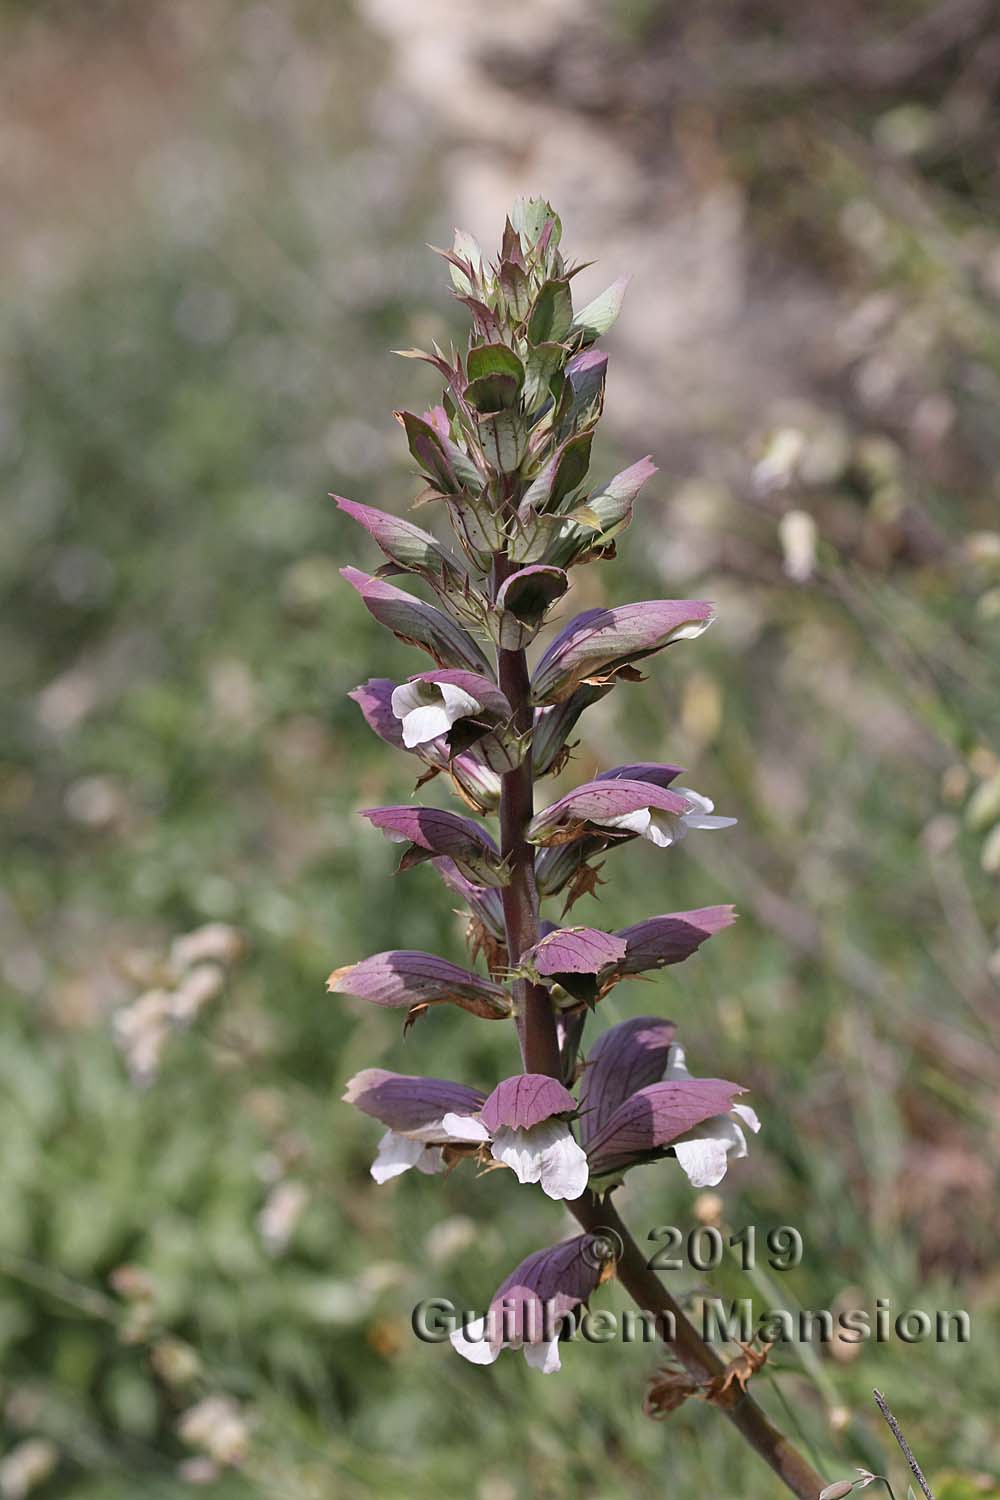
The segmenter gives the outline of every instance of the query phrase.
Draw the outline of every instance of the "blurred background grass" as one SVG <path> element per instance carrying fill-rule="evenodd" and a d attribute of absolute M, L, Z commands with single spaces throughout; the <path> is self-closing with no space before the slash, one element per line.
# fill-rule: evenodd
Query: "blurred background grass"
<path fill-rule="evenodd" d="M 785 1350 L 760 1394 L 830 1477 L 895 1462 L 869 1409 L 872 1384 L 886 1391 L 944 1500 L 996 1493 L 996 1262 L 998 753 L 1000 277 L 995 9 L 957 1 L 864 8 L 705 5 L 683 19 L 659 2 L 513 5 L 496 17 L 429 0 L 419 30 L 395 3 L 8 4 L 2 6 L 0 171 L 4 206 L 0 459 L 5 497 L 0 799 L 8 832 L 0 907 L 2 1212 L 0 1216 L 0 1494 L 49 1497 L 224 1496 L 771 1496 L 776 1487 L 713 1413 L 691 1404 L 661 1427 L 638 1410 L 653 1357 L 640 1347 L 568 1350 L 561 1377 L 544 1382 L 512 1358 L 481 1372 L 411 1338 L 409 1309 L 426 1295 L 477 1308 L 514 1262 L 561 1230 L 558 1212 L 498 1175 L 374 1187 L 366 1173 L 378 1130 L 337 1102 L 346 1076 L 371 1062 L 489 1084 L 509 1059 L 507 1031 L 439 1015 L 402 1042 L 395 1021 L 324 997 L 329 969 L 389 945 L 463 952 L 449 898 L 420 870 L 393 885 L 391 851 L 362 830 L 355 808 L 409 796 L 413 768 L 369 738 L 345 692 L 367 676 L 405 674 L 414 658 L 378 631 L 336 572 L 376 560 L 324 497 L 331 490 L 402 510 L 415 490 L 390 411 L 434 397 L 427 373 L 387 352 L 461 329 L 424 241 L 445 242 L 454 215 L 491 243 L 515 191 L 544 191 L 562 209 L 572 252 L 603 257 L 595 279 L 636 269 L 630 305 L 615 336 L 602 474 L 650 449 L 662 469 L 614 568 L 586 570 L 581 601 L 692 594 L 719 600 L 719 626 L 590 712 L 575 771 L 650 755 L 675 760 L 741 824 L 732 834 L 609 862 L 610 885 L 577 913 L 614 926 L 660 910 L 735 899 L 743 920 L 682 970 L 605 1002 L 603 1022 L 654 1009 L 679 1021 L 693 1068 L 749 1083 L 766 1130 L 724 1185 L 726 1223 L 799 1226 L 804 1264 L 774 1281 L 781 1304 L 967 1308 L 972 1344 Z M 211 922 L 238 927 L 247 951 L 189 1029 L 159 1033 L 155 1004 L 137 1008 L 178 935 Z M 636 1229 L 693 1219 L 681 1174 L 651 1170 L 630 1183 L 623 1203 Z M 732 1269 L 674 1277 L 692 1293 L 768 1296 Z"/>

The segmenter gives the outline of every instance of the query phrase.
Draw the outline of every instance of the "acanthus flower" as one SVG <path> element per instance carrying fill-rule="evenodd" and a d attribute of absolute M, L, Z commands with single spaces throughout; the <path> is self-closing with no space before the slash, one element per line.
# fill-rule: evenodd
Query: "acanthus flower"
<path fill-rule="evenodd" d="M 490 678 L 471 672 L 445 669 L 417 674 L 395 688 L 391 696 L 391 710 L 401 722 L 404 747 L 411 749 L 442 738 L 453 755 L 475 746 L 478 754 L 490 768 L 501 773 L 517 766 L 523 757 L 525 746 L 512 730 L 513 710 L 507 698 Z"/>
<path fill-rule="evenodd" d="M 587 835 L 597 835 L 609 841 L 624 837 L 638 836 L 661 848 L 666 848 L 686 837 L 688 830 L 696 828 L 721 828 L 734 825 L 737 819 L 711 816 L 715 805 L 707 798 L 686 788 L 667 788 L 648 781 L 634 780 L 624 777 L 600 778 L 576 788 L 537 814 L 529 825 L 526 836 L 533 843 L 548 846 L 570 842 Z"/>
<path fill-rule="evenodd" d="M 380 1185 L 412 1168 L 427 1174 L 444 1171 L 447 1165 L 469 1149 L 463 1137 L 453 1137 L 443 1122 L 450 1113 L 472 1115 L 485 1101 L 485 1094 L 468 1086 L 437 1079 L 397 1074 L 378 1068 L 370 1068 L 356 1074 L 348 1082 L 342 1098 L 389 1127 L 379 1143 L 377 1155 L 371 1169 L 372 1178 Z"/>
<path fill-rule="evenodd" d="M 582 1194 L 588 1182 L 587 1157 L 575 1139 L 566 1117 L 576 1111 L 576 1099 L 562 1084 L 546 1075 L 524 1073 L 502 1081 L 491 1093 L 476 1119 L 465 1122 L 466 1140 L 488 1144 L 494 1160 L 511 1168 L 521 1183 L 539 1183 L 548 1197 L 574 1200 Z M 458 1115 L 448 1115 L 445 1125 L 456 1132 L 462 1128 Z"/>
<path fill-rule="evenodd" d="M 675 641 L 694 638 L 706 630 L 714 618 L 713 606 L 704 600 L 651 600 L 608 609 L 596 608 L 577 616 L 554 640 L 539 662 L 531 681 L 532 694 L 535 704 L 559 702 L 585 681 L 607 681 L 632 670 L 634 663 L 657 652 Z"/>
<path fill-rule="evenodd" d="M 560 1370 L 559 1341 L 563 1320 L 580 1306 L 615 1269 L 605 1244 L 595 1235 L 585 1234 L 532 1254 L 522 1261 L 496 1291 L 485 1317 L 466 1322 L 449 1336 L 455 1350 L 472 1363 L 483 1365 L 494 1363 L 503 1349 L 521 1349 L 529 1366 L 547 1374 Z"/>
<path fill-rule="evenodd" d="M 481 760 L 475 748 L 452 755 L 445 737 L 427 740 L 412 748 L 404 745 L 401 722 L 392 711 L 391 697 L 397 686 L 391 679 L 374 678 L 347 694 L 358 705 L 366 722 L 375 734 L 388 744 L 416 755 L 429 768 L 421 781 L 443 772 L 450 778 L 456 789 L 469 806 L 481 813 L 495 812 L 499 802 L 501 786 L 500 776 Z"/>
<path fill-rule="evenodd" d="M 747 1155 L 745 1127 L 756 1133 L 761 1124 L 750 1106 L 734 1102 L 745 1089 L 724 1080 L 693 1078 L 686 1066 L 684 1050 L 674 1041 L 674 1024 L 651 1017 L 639 1017 L 612 1027 L 598 1039 L 583 1069 L 580 1086 L 580 1133 L 594 1176 L 618 1176 L 627 1169 L 671 1150 L 694 1187 L 715 1187 L 724 1177 L 730 1154 L 737 1160 Z"/>
<path fill-rule="evenodd" d="M 585 1189 L 588 1176 L 587 1156 L 574 1138 L 567 1118 L 577 1110 L 576 1099 L 559 1082 L 544 1075 L 521 1074 L 501 1082 L 488 1097 L 476 1090 L 443 1080 L 400 1075 L 370 1068 L 350 1079 L 344 1098 L 388 1126 L 371 1174 L 381 1182 L 414 1166 L 427 1173 L 440 1171 L 458 1155 L 485 1153 L 498 1164 L 511 1168 L 520 1183 L 539 1183 L 549 1198 L 576 1199 Z"/>

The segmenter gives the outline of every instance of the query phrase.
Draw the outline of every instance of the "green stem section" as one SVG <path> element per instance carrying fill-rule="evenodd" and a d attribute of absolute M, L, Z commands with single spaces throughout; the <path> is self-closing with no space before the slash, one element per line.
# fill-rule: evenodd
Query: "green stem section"
<path fill-rule="evenodd" d="M 587 1232 L 611 1230 L 623 1245 L 616 1274 L 638 1306 L 675 1331 L 668 1344 L 695 1381 L 705 1384 L 725 1372 L 725 1364 L 702 1338 L 654 1272 L 649 1269 L 642 1252 L 609 1200 L 599 1198 L 588 1189 L 581 1198 L 567 1205 Z M 530 748 L 519 766 L 502 777 L 500 812 L 501 851 L 510 868 L 510 881 L 502 892 L 509 963 L 513 969 L 522 953 L 537 941 L 539 904 L 534 872 L 534 849 L 523 836 L 533 813 L 533 775 Z M 802 1500 L 816 1500 L 824 1481 L 771 1422 L 754 1400 L 734 1383 L 717 1404 L 791 1492 Z M 520 979 L 513 985 L 524 1070 L 560 1078 L 561 1070 L 555 1014 L 546 988 Z M 516 730 L 530 736 L 533 714 L 525 651 L 500 650 L 497 659 L 499 685 L 513 707 Z M 494 559 L 494 593 L 511 569 L 506 556 Z"/>

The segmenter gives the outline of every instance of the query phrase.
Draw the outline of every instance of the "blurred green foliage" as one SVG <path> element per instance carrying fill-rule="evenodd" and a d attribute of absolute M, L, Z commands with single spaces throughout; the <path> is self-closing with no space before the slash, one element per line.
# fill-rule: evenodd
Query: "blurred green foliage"
<path fill-rule="evenodd" d="M 0 913 L 5 1000 L 0 1041 L 2 1433 L 11 1465 L 26 1441 L 50 1442 L 56 1467 L 33 1494 L 87 1500 L 183 1494 L 198 1480 L 217 1496 L 629 1496 L 774 1493 L 716 1414 L 692 1402 L 662 1427 L 639 1415 L 650 1352 L 616 1345 L 569 1351 L 562 1377 L 544 1382 L 511 1357 L 482 1372 L 411 1338 L 409 1309 L 431 1294 L 477 1308 L 517 1258 L 560 1233 L 559 1213 L 500 1174 L 374 1187 L 366 1173 L 377 1131 L 338 1101 L 345 1077 L 372 1062 L 489 1084 L 510 1059 L 508 1030 L 435 1015 L 403 1042 L 393 1019 L 324 997 L 328 969 L 390 945 L 461 955 L 461 924 L 426 870 L 391 883 L 391 851 L 356 822 L 356 807 L 409 796 L 413 767 L 369 738 L 345 692 L 368 675 L 403 675 L 414 658 L 377 629 L 336 575 L 340 562 L 375 560 L 324 495 L 332 489 L 401 510 L 414 490 L 390 411 L 433 396 L 426 372 L 386 352 L 458 329 L 423 241 L 445 238 L 433 152 L 385 83 L 376 41 L 347 9 L 291 5 L 179 9 L 160 41 L 172 80 L 156 102 L 169 124 L 112 183 L 56 144 L 96 197 L 53 233 L 28 234 L 9 252 L 18 290 L 4 307 L 0 449 L 5 505 L 0 801 L 9 830 Z M 782 1391 L 758 1376 L 762 1398 L 829 1472 L 890 1461 L 867 1392 L 885 1389 L 928 1469 L 994 1470 L 996 1283 L 990 1135 L 996 1131 L 995 878 L 983 853 L 997 824 L 997 552 L 984 532 L 996 508 L 997 416 L 970 372 L 997 367 L 996 322 L 948 280 L 964 336 L 939 361 L 972 461 L 940 479 L 855 409 L 805 431 L 806 454 L 834 446 L 840 458 L 790 480 L 820 536 L 814 573 L 797 585 L 783 571 L 777 511 L 696 472 L 662 509 L 648 501 L 604 586 L 613 599 L 688 591 L 720 600 L 714 636 L 651 667 L 656 691 L 618 692 L 592 713 L 576 769 L 648 756 L 678 759 L 742 828 L 664 861 L 645 848 L 615 864 L 600 904 L 577 912 L 616 925 L 656 911 L 735 898 L 745 919 L 684 969 L 608 1002 L 604 1019 L 665 1009 L 681 1024 L 692 1067 L 750 1084 L 766 1130 L 724 1188 L 728 1225 L 796 1223 L 807 1246 L 803 1266 L 773 1280 L 779 1297 L 822 1308 L 841 1298 L 971 1310 L 972 1345 L 866 1346 L 856 1361 L 791 1350 L 772 1356 Z M 113 1016 L 137 997 L 176 934 L 210 921 L 236 924 L 250 951 L 192 1028 L 170 1036 L 153 1082 L 137 1088 L 114 1041 Z M 886 283 L 939 327 L 942 242 L 881 205 L 899 256 L 847 276 Z M 691 1195 L 677 1173 L 651 1171 L 630 1183 L 623 1204 L 636 1229 L 691 1221 Z M 819 234 L 856 198 L 865 167 L 844 157 L 841 172 L 795 201 Z M 301 1215 L 269 1251 L 259 1215 L 289 1183 Z M 730 1269 L 682 1284 L 766 1303 L 770 1289 Z M 224 1398 L 201 1415 L 234 1462 L 208 1469 L 189 1412 Z M 899 495 L 944 544 L 910 547 Z M 57 64 L 95 42 L 50 35 Z M 13 15 L 2 22 L 12 44 L 28 43 Z"/>

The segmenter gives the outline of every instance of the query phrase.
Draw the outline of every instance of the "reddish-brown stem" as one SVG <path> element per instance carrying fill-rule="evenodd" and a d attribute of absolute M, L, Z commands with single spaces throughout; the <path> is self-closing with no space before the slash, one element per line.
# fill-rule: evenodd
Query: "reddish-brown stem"
<path fill-rule="evenodd" d="M 623 1246 L 616 1268 L 617 1276 L 638 1306 L 674 1331 L 668 1345 L 695 1381 L 704 1386 L 725 1371 L 725 1364 L 698 1332 L 651 1268 L 609 1199 L 601 1199 L 588 1189 L 581 1198 L 567 1204 L 585 1231 L 610 1230 Z M 513 968 L 523 952 L 537 941 L 539 904 L 534 872 L 534 849 L 523 836 L 533 813 L 533 775 L 530 748 L 519 766 L 502 777 L 500 812 L 501 851 L 509 865 L 510 883 L 502 890 L 509 964 Z M 824 1481 L 770 1421 L 754 1399 L 734 1384 L 716 1403 L 793 1494 L 803 1500 L 816 1500 Z M 520 979 L 513 985 L 524 1070 L 560 1078 L 561 1070 L 555 1014 L 546 988 Z M 498 683 L 512 705 L 517 733 L 529 736 L 532 724 L 529 675 L 524 651 L 498 650 Z M 511 569 L 506 556 L 497 556 L 494 565 L 494 594 Z"/>
<path fill-rule="evenodd" d="M 501 852 L 509 865 L 510 879 L 502 893 L 509 963 L 513 969 L 521 955 L 538 940 L 538 898 L 534 873 L 534 849 L 523 836 L 533 814 L 533 777 L 530 742 L 533 714 L 530 697 L 530 679 L 524 650 L 498 650 L 498 682 L 514 711 L 514 728 L 529 746 L 520 765 L 502 777 L 500 816 Z M 560 1063 L 555 1018 L 546 988 L 522 979 L 514 982 L 514 996 L 524 1069 L 559 1077 Z M 510 566 L 505 556 L 499 556 L 494 564 L 494 592 L 507 575 Z"/>

